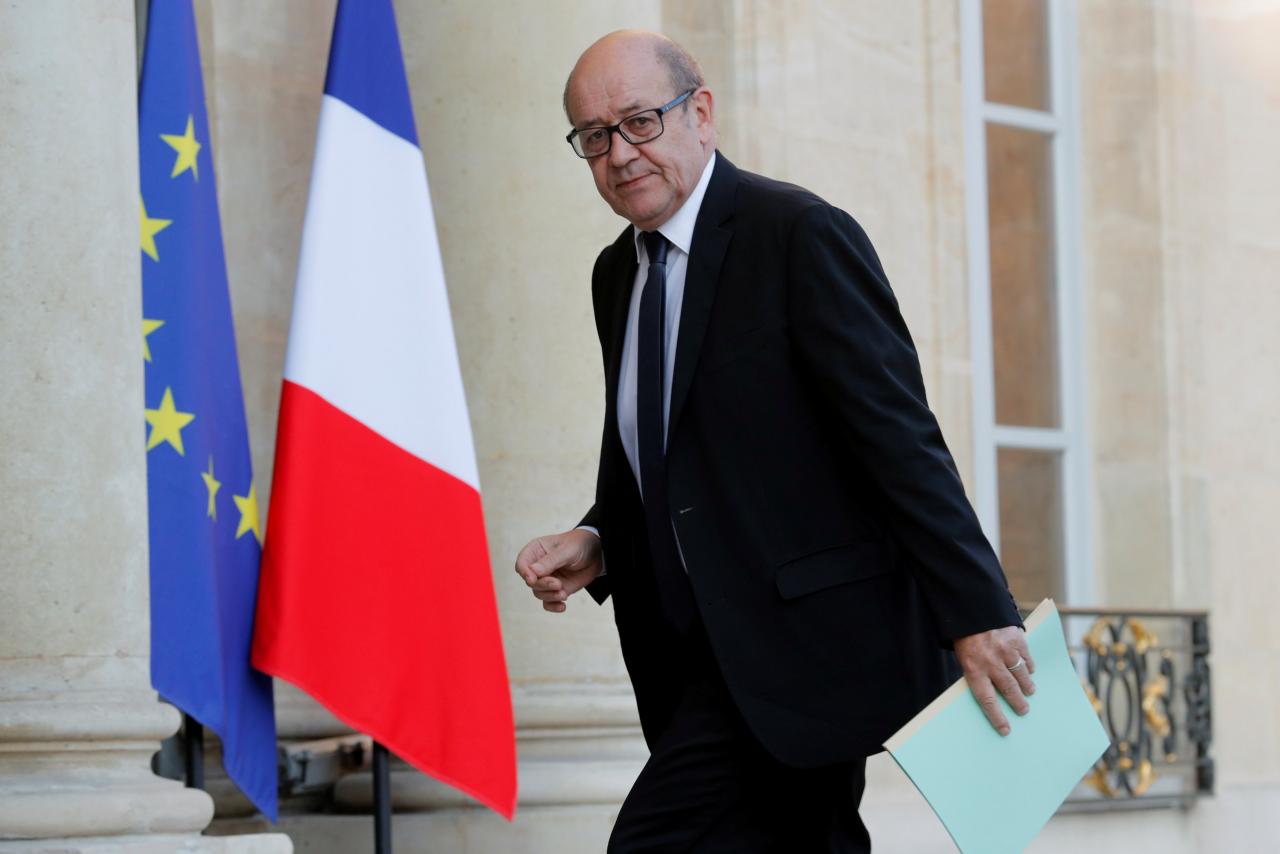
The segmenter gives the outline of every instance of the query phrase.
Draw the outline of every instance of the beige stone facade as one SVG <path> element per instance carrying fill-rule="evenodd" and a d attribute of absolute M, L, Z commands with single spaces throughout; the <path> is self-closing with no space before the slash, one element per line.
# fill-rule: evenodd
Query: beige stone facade
<path fill-rule="evenodd" d="M 624 26 L 663 29 L 699 55 L 717 99 L 722 150 L 740 166 L 805 185 L 854 214 L 872 236 L 917 341 L 932 402 L 968 484 L 974 476 L 974 377 L 966 214 L 962 0 L 529 3 L 400 1 L 396 8 L 435 211 L 473 425 L 519 734 L 521 812 L 510 826 L 404 766 L 395 771 L 397 851 L 598 851 L 644 753 L 608 607 L 575 601 L 563 616 L 544 614 L 509 567 L 527 538 L 573 525 L 590 502 L 602 410 L 602 375 L 587 279 L 596 251 L 622 228 L 565 144 L 560 89 L 577 53 L 600 34 Z M 1059 815 L 1032 851 L 1266 851 L 1280 839 L 1280 637 L 1272 559 L 1280 550 L 1280 334 L 1280 52 L 1280 1 L 1080 0 L 1068 4 L 1077 29 L 1079 246 L 1093 587 L 1097 605 L 1197 607 L 1212 613 L 1217 794 L 1188 810 Z M 135 4 L 18 0 L 0 7 L 0 743 L 0 850 L 42 850 L 30 837 L 65 837 L 59 850 L 288 850 L 281 836 L 197 837 L 213 811 L 208 798 L 149 775 L 148 755 L 178 720 L 155 701 L 147 680 L 145 460 L 141 446 L 140 277 L 136 251 Z M 239 353 L 261 501 L 268 498 L 276 407 L 334 0 L 196 0 Z M 872 759 L 864 811 L 879 851 L 951 851 L 945 833 L 892 762 Z M 280 823 L 300 851 L 371 851 L 368 778 L 356 775 L 338 785 L 330 815 L 294 808 Z M 280 737 L 305 740 L 343 730 L 300 692 L 278 689 Z M 261 828 L 240 800 L 213 786 L 223 831 Z"/>

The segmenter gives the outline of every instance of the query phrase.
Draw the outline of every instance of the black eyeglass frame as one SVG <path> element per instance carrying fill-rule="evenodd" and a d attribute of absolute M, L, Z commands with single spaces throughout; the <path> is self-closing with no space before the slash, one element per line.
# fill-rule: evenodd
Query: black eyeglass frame
<path fill-rule="evenodd" d="M 608 154 L 611 150 L 614 131 L 618 133 L 631 145 L 641 145 L 653 141 L 662 136 L 665 131 L 664 115 L 683 103 L 698 90 L 696 88 L 687 91 L 660 107 L 645 109 L 624 117 L 620 122 L 610 126 L 594 126 L 571 130 L 565 138 L 577 156 L 583 159 L 590 159 Z M 622 124 L 647 113 L 657 113 L 660 131 L 653 136 L 639 141 L 633 140 L 622 128 Z M 596 154 L 585 154 L 574 141 L 579 135 L 591 131 L 602 131 L 607 133 L 608 144 L 604 150 Z"/>

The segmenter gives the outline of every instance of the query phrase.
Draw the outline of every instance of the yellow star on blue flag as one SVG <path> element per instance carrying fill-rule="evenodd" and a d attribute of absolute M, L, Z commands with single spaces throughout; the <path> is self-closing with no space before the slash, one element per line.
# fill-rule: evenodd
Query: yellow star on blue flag
<path fill-rule="evenodd" d="M 220 735 L 228 777 L 272 820 L 277 812 L 277 754 L 271 679 L 251 666 L 250 657 L 260 556 L 256 490 L 234 498 L 240 513 L 217 513 L 218 490 L 223 483 L 254 483 L 236 350 L 197 37 L 191 0 L 167 0 L 150 4 L 139 96 L 139 124 L 141 220 L 142 274 L 146 433 L 150 546 L 152 683 L 161 696 Z M 255 536 L 243 535 L 247 523 Z"/>
<path fill-rule="evenodd" d="M 170 177 L 175 178 L 187 171 L 190 170 L 194 179 L 198 180 L 198 155 L 202 145 L 195 139 L 194 128 L 194 116 L 188 116 L 185 132 L 181 135 L 173 134 L 161 134 L 161 139 L 178 153 Z"/>

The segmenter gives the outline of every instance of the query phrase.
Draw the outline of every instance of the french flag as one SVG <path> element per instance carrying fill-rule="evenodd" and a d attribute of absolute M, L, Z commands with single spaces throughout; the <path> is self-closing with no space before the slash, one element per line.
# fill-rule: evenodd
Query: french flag
<path fill-rule="evenodd" d="M 516 804 L 516 766 L 512 710 L 484 525 L 478 475 L 422 152 L 419 147 L 391 0 L 342 0 L 338 5 L 319 126 L 285 369 L 253 650 L 253 665 L 302 688 L 350 726 L 373 737 L 409 763 L 511 818 Z"/>

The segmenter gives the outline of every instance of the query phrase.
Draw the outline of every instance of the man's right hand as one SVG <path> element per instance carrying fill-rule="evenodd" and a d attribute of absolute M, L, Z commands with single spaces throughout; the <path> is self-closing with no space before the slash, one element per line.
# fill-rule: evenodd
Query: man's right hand
<path fill-rule="evenodd" d="M 520 551 L 516 559 L 515 570 L 530 588 L 534 596 L 541 601 L 546 612 L 561 613 L 566 610 L 566 600 L 597 577 L 603 569 L 603 554 L 599 537 L 587 530 L 575 529 L 563 533 L 535 538 Z"/>

